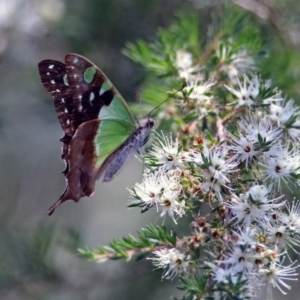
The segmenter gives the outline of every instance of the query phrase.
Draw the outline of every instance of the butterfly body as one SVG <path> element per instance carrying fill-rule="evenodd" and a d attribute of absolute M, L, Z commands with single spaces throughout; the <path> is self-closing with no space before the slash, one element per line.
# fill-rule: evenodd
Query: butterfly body
<path fill-rule="evenodd" d="M 77 202 L 83 197 L 92 195 L 95 188 L 95 181 L 102 176 L 104 182 L 111 181 L 126 161 L 146 143 L 154 125 L 154 121 L 149 117 L 144 124 L 140 124 L 132 114 L 124 99 L 106 77 L 92 62 L 77 54 L 68 54 L 65 59 L 65 63 L 53 60 L 44 60 L 39 63 L 39 73 L 44 87 L 51 93 L 61 126 L 65 134 L 61 139 L 63 143 L 62 156 L 66 163 L 66 168 L 63 172 L 66 178 L 67 185 L 65 191 L 53 206 L 48 209 L 49 216 L 54 212 L 55 208 L 65 201 L 70 200 Z"/>
<path fill-rule="evenodd" d="M 104 175 L 103 182 L 108 182 L 113 179 L 124 164 L 127 161 L 136 153 L 138 152 L 140 148 L 146 144 L 149 138 L 153 125 L 154 127 L 154 122 L 150 117 L 144 126 L 138 128 L 126 141 L 121 147 L 117 149 L 115 155 L 110 157 L 103 166 L 103 170 L 105 170 Z M 102 173 L 100 172 L 99 176 L 101 177 Z"/>

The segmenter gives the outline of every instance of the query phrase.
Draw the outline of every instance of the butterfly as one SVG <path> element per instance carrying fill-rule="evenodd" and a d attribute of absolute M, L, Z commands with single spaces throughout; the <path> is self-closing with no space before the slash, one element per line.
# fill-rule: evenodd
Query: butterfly
<path fill-rule="evenodd" d="M 149 117 L 140 124 L 134 116 L 122 96 L 99 68 L 86 58 L 78 54 L 70 53 L 65 56 L 65 63 L 54 60 L 43 60 L 38 65 L 39 72 L 42 84 L 52 96 L 60 124 L 64 132 L 64 136 L 59 140 L 63 143 L 62 150 L 62 159 L 66 162 L 66 167 L 63 173 L 66 179 L 66 189 L 60 197 L 48 210 L 48 215 L 52 214 L 59 205 L 68 200 L 78 201 L 85 196 L 90 196 L 94 193 L 96 180 L 103 176 L 103 182 L 109 182 L 114 178 L 124 163 L 147 142 L 154 126 L 154 120 Z"/>

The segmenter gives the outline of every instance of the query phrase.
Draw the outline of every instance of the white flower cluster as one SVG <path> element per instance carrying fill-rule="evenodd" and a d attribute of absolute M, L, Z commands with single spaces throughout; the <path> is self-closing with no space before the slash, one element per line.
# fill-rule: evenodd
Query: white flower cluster
<path fill-rule="evenodd" d="M 283 182 L 291 189 L 292 185 L 299 186 L 300 170 L 300 150 L 298 144 L 300 137 L 300 109 L 296 107 L 293 100 L 284 99 L 281 92 L 268 81 L 263 81 L 257 74 L 245 75 L 245 72 L 255 69 L 253 61 L 245 49 L 237 53 L 228 46 L 220 45 L 215 54 L 219 58 L 218 74 L 227 73 L 229 80 L 221 85 L 216 78 L 205 80 L 203 69 L 198 66 L 191 53 L 182 50 L 178 52 L 174 61 L 179 77 L 185 79 L 186 87 L 176 94 L 176 101 L 182 114 L 192 113 L 197 116 L 193 120 L 194 124 L 214 115 L 216 120 L 211 128 L 218 131 L 215 139 L 202 138 L 198 144 L 187 142 L 192 135 L 197 136 L 196 126 L 191 126 L 195 132 L 187 131 L 184 149 L 180 144 L 180 133 L 174 139 L 172 135 L 157 134 L 151 151 L 146 155 L 144 161 L 147 168 L 141 183 L 137 183 L 130 192 L 133 199 L 130 206 L 139 206 L 144 211 L 155 207 L 162 217 L 168 214 L 176 224 L 179 217 L 187 216 L 189 212 L 196 221 L 192 222 L 192 236 L 180 239 L 180 246 L 173 248 L 169 245 L 155 250 L 151 259 L 154 265 L 165 270 L 162 278 L 171 279 L 178 275 L 183 276 L 191 272 L 191 265 L 198 266 L 202 263 L 191 254 L 204 245 L 211 250 L 204 264 L 209 270 L 215 290 L 218 285 L 226 289 L 227 285 L 244 283 L 239 296 L 245 299 L 252 298 L 266 283 L 271 296 L 271 287 L 276 287 L 283 293 L 291 287 L 285 281 L 296 280 L 298 264 L 294 262 L 284 266 L 285 256 L 289 257 L 288 250 L 300 246 L 300 203 L 295 200 L 290 204 L 281 194 Z M 208 201 L 212 212 L 204 217 L 200 216 L 200 206 Z M 221 102 L 217 97 L 216 89 L 226 95 L 226 101 Z"/>
<path fill-rule="evenodd" d="M 294 107 L 293 101 L 282 100 L 281 93 L 275 89 L 271 89 L 270 83 L 265 83 L 255 75 L 248 77 L 244 75 L 242 83 L 237 79 L 238 89 L 225 86 L 238 100 L 232 102 L 236 109 L 246 107 L 251 110 L 247 116 L 241 118 L 236 124 L 236 134 L 227 132 L 228 138 L 227 142 L 229 156 L 233 163 L 238 164 L 235 168 L 235 177 L 227 177 L 227 186 L 231 188 L 227 190 L 227 201 L 222 201 L 226 211 L 225 224 L 231 225 L 227 231 L 226 252 L 213 264 L 209 262 L 213 272 L 215 281 L 220 285 L 246 280 L 244 297 L 253 298 L 265 283 L 268 287 L 268 293 L 271 299 L 272 291 L 271 287 L 277 287 L 284 295 L 286 289 L 291 289 L 286 280 L 297 280 L 298 274 L 295 270 L 299 267 L 296 261 L 284 266 L 284 256 L 288 256 L 288 250 L 292 249 L 297 253 L 295 248 L 300 246 L 299 237 L 300 232 L 299 221 L 300 215 L 299 202 L 294 202 L 291 206 L 285 201 L 280 201 L 284 196 L 273 196 L 282 190 L 281 183 L 298 185 L 298 178 L 300 174 L 300 153 L 299 148 L 295 141 L 300 139 L 299 125 L 300 117 L 299 110 Z M 238 193 L 233 189 L 235 180 L 241 179 L 244 174 L 253 184 L 240 183 L 244 193 Z M 265 186 L 268 181 L 269 187 Z"/>
<path fill-rule="evenodd" d="M 138 206 L 143 208 L 143 212 L 147 210 L 154 206 L 160 212 L 160 216 L 163 217 L 167 214 L 176 222 L 175 215 L 182 217 L 185 213 L 184 206 L 186 201 L 179 199 L 179 195 L 181 191 L 181 186 L 179 182 L 179 178 L 178 173 L 174 172 L 166 172 L 166 168 L 160 168 L 155 171 L 150 171 L 144 174 L 143 179 L 141 183 L 137 183 L 134 188 L 130 190 L 130 195 L 136 199 L 132 201 L 133 206 Z"/>
<path fill-rule="evenodd" d="M 275 286 L 285 293 L 282 288 L 291 289 L 283 280 L 297 280 L 298 273 L 294 272 L 298 265 L 294 262 L 288 266 L 282 266 L 284 260 L 283 255 L 287 253 L 288 249 L 293 249 L 296 253 L 295 246 L 300 246 L 299 238 L 300 228 L 300 202 L 295 202 L 291 205 L 284 202 L 279 202 L 280 198 L 274 199 L 269 199 L 270 189 L 263 185 L 255 185 L 246 193 L 235 196 L 229 201 L 224 204 L 232 216 L 229 221 L 230 222 L 238 225 L 234 231 L 228 237 L 228 250 L 224 256 L 215 265 L 209 263 L 213 270 L 216 282 L 226 284 L 228 280 L 237 281 L 240 276 L 247 281 L 247 289 L 250 294 L 255 294 L 258 290 L 257 283 L 260 282 L 261 287 L 264 283 Z"/>
<path fill-rule="evenodd" d="M 228 159 L 228 148 L 224 145 L 217 147 L 212 147 L 209 151 L 206 147 L 202 153 L 192 151 L 189 156 L 190 157 L 190 161 L 194 161 L 194 163 L 202 168 L 202 175 L 203 175 L 201 188 L 205 192 L 209 192 L 213 191 L 221 202 L 223 201 L 223 197 L 221 193 L 222 186 L 223 187 L 229 188 L 228 184 L 230 183 L 229 174 L 236 171 L 237 164 L 232 157 Z"/>
<path fill-rule="evenodd" d="M 299 146 L 294 142 L 300 140 L 300 113 L 299 109 L 295 108 L 293 100 L 287 101 L 282 99 L 278 91 L 274 92 L 272 97 L 268 91 L 268 95 L 264 98 L 257 92 L 255 97 L 250 96 L 253 86 L 257 85 L 257 90 L 262 91 L 266 83 L 258 81 L 258 77 L 254 76 L 251 80 L 244 75 L 244 81 L 249 85 L 244 85 L 245 90 L 239 95 L 238 91 L 228 87 L 228 90 L 241 99 L 251 99 L 251 104 L 245 100 L 244 105 L 251 106 L 255 106 L 253 101 L 257 98 L 265 105 L 269 103 L 264 110 L 264 106 L 254 110 L 246 117 L 237 122 L 237 126 L 238 136 L 228 133 L 231 140 L 231 146 L 229 146 L 238 163 L 245 163 L 246 169 L 255 167 L 260 170 L 260 178 L 263 182 L 270 179 L 274 185 L 280 191 L 282 182 L 299 185 L 297 178 L 300 174 L 300 155 Z M 237 107 L 241 105 L 241 101 L 235 106 Z"/>
<path fill-rule="evenodd" d="M 203 71 L 203 67 L 196 63 L 192 53 L 184 50 L 178 50 L 174 61 L 174 65 L 178 72 L 179 77 L 186 80 L 186 87 L 178 94 L 178 98 L 176 102 L 186 112 L 194 112 L 198 115 L 198 119 L 202 119 L 210 112 L 214 111 L 214 98 L 212 94 L 212 89 L 216 84 L 216 80 L 205 80 L 205 75 Z M 235 53 L 232 49 L 232 45 L 227 45 L 220 43 L 216 51 L 216 55 L 219 61 L 219 73 L 226 73 L 233 82 L 237 79 L 238 76 L 248 71 L 255 71 L 255 64 L 253 59 L 245 49 Z M 245 104 L 252 105 L 253 100 L 258 94 L 259 78 L 249 83 L 246 77 L 243 86 L 239 83 L 240 87 L 240 91 L 235 91 L 229 87 L 227 88 L 235 93 L 238 98 L 237 102 L 241 105 Z"/>

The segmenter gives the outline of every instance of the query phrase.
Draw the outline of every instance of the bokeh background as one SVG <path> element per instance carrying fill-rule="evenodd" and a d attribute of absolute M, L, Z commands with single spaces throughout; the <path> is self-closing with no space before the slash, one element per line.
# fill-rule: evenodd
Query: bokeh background
<path fill-rule="evenodd" d="M 129 194 L 125 187 L 130 187 L 141 178 L 142 165 L 134 159 L 113 182 L 105 184 L 98 183 L 94 196 L 75 204 L 71 201 L 66 202 L 50 218 L 46 214 L 47 208 L 55 202 L 66 186 L 62 173 L 64 166 L 60 152 L 62 131 L 58 122 L 51 97 L 42 86 L 38 74 L 37 65 L 40 60 L 51 59 L 64 60 L 65 53 L 76 52 L 86 56 L 102 68 L 127 101 L 135 101 L 145 74 L 142 69 L 120 53 L 127 42 L 133 42 L 138 39 L 154 40 L 158 28 L 170 25 L 174 19 L 174 14 L 179 11 L 194 11 L 198 9 L 204 24 L 207 17 L 207 24 L 218 6 L 218 1 L 148 0 L 0 0 L 0 192 L 1 196 L 0 215 L 0 300 L 27 299 L 56 299 L 61 300 L 76 299 L 125 299 L 168 299 L 170 295 L 181 295 L 176 289 L 178 281 L 161 281 L 161 272 L 151 272 L 152 266 L 149 261 L 137 262 L 116 261 L 97 264 L 85 261 L 77 256 L 77 249 L 87 246 L 91 248 L 106 244 L 113 238 L 120 238 L 151 222 L 161 222 L 154 212 L 141 215 L 137 209 L 128 210 L 126 206 Z M 268 5 L 281 13 L 279 25 L 285 23 L 285 32 L 279 28 L 281 37 L 287 44 L 285 55 L 296 58 L 300 43 L 300 12 L 298 0 L 290 1 L 265 1 Z M 300 68 L 299 59 L 294 61 L 292 79 L 287 82 L 285 74 L 275 74 L 277 81 L 298 101 L 300 92 L 299 84 Z M 277 65 L 282 61 L 282 73 L 289 69 L 282 57 L 278 56 Z M 296 284 L 289 299 L 298 299 Z M 261 16 L 255 16 L 262 22 L 269 22 Z M 241 5 L 242 1 L 232 1 L 232 5 Z M 271 30 L 265 34 L 272 34 Z"/>

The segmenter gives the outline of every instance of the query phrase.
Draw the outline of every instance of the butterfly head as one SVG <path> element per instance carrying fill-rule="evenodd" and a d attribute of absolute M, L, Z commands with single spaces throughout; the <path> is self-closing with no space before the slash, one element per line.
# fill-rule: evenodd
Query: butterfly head
<path fill-rule="evenodd" d="M 153 128 L 155 123 L 154 121 L 155 120 L 151 118 L 147 118 L 147 120 L 145 126 L 146 127 L 150 129 L 152 129 Z"/>
<path fill-rule="evenodd" d="M 153 128 L 155 123 L 153 119 L 148 117 L 147 119 L 143 119 L 139 121 L 140 126 L 138 130 L 138 134 L 140 138 L 141 144 L 140 142 L 140 147 L 144 145 L 149 139 L 152 129 Z"/>
<path fill-rule="evenodd" d="M 139 120 L 140 129 L 145 129 L 143 130 L 151 131 L 155 124 L 155 123 L 154 119 L 153 119 L 149 117 L 141 120 Z"/>

